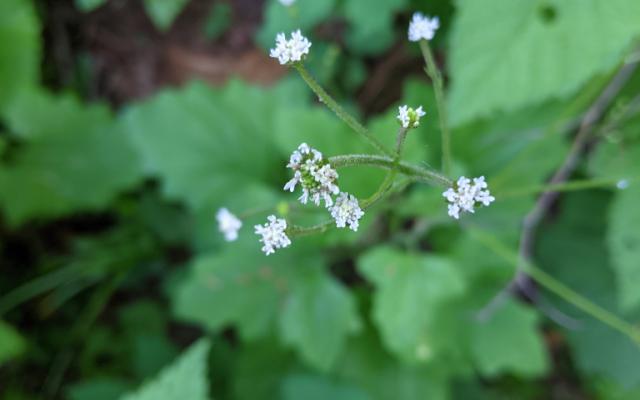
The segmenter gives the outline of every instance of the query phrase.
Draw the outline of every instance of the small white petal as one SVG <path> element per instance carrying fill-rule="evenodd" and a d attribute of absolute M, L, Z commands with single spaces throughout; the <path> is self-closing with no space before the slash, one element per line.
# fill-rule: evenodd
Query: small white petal
<path fill-rule="evenodd" d="M 263 225 L 254 225 L 255 233 L 261 236 L 260 242 L 263 243 L 262 251 L 267 255 L 273 254 L 275 250 L 289 246 L 291 242 L 285 232 L 287 227 L 286 219 L 278 219 L 273 215 L 268 216 L 268 222 Z"/>
<path fill-rule="evenodd" d="M 235 215 L 230 212 L 226 208 L 222 208 L 217 211 L 216 217 L 218 224 L 218 228 L 220 232 L 224 235 L 226 241 L 235 241 L 238 237 L 238 230 L 242 227 L 242 223 Z"/>
<path fill-rule="evenodd" d="M 435 33 L 439 27 L 439 21 L 438 17 L 428 18 L 430 17 L 426 16 L 419 12 L 415 12 L 413 16 L 408 29 L 408 36 L 409 40 L 414 42 L 419 41 L 423 39 L 427 40 L 431 40 L 435 35 Z"/>

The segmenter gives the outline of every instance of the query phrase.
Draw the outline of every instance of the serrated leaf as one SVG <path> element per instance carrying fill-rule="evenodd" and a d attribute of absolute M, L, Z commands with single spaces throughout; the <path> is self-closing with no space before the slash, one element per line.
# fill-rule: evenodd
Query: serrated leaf
<path fill-rule="evenodd" d="M 594 75 L 607 72 L 617 64 L 635 36 L 640 33 L 640 3 L 634 0 L 547 0 L 543 2 L 516 2 L 509 0 L 491 0 L 479 2 L 474 0 L 459 0 L 451 38 L 450 69 L 452 77 L 450 104 L 452 122 L 457 124 L 501 110 L 513 110 L 555 97 L 568 96 Z"/>
<path fill-rule="evenodd" d="M 286 287 L 291 284 L 291 278 L 288 272 L 291 267 L 291 260 L 284 251 L 267 257 L 261 253 L 257 242 L 247 243 L 236 242 L 221 253 L 201 256 L 195 260 L 191 268 L 190 274 L 178 288 L 173 301 L 174 311 L 179 318 L 198 323 L 207 328 L 214 331 L 229 325 L 235 325 L 243 337 L 252 338 L 263 336 L 272 328 L 279 310 L 279 305 Z"/>
<path fill-rule="evenodd" d="M 350 292 L 331 278 L 318 271 L 311 271 L 298 279 L 284 303 L 280 324 L 281 336 L 284 342 L 298 349 L 303 359 L 311 365 L 321 370 L 327 370 L 332 366 L 344 347 L 347 337 L 359 329 L 359 320 L 353 299 Z"/>
<path fill-rule="evenodd" d="M 632 311 L 640 305 L 640 209 L 640 186 L 633 184 L 629 188 L 618 192 L 610 208 L 607 240 L 613 268 L 615 272 L 618 291 L 618 299 L 621 309 L 625 311 Z"/>
<path fill-rule="evenodd" d="M 350 28 L 347 33 L 347 42 L 350 48 L 354 51 L 361 54 L 376 54 L 385 50 L 393 43 L 395 36 L 393 29 L 394 13 L 406 5 L 406 0 L 386 0 L 382 1 L 360 0 L 346 0 L 344 6 L 344 16 L 350 24 Z"/>
<path fill-rule="evenodd" d="M 40 75 L 39 71 L 40 65 L 40 26 L 31 1 L 25 0 L 2 0 L 0 4 L 0 114 L 7 105 L 20 91 L 37 83 Z"/>
<path fill-rule="evenodd" d="M 611 194 L 601 191 L 592 191 L 566 195 L 557 211 L 558 215 L 552 224 L 543 227 L 538 235 L 537 258 L 542 266 L 557 279 L 580 294 L 604 308 L 624 318 L 619 312 L 614 273 L 609 262 L 609 256 L 606 246 L 606 220 Z M 632 340 L 590 316 L 580 312 L 560 298 L 554 304 L 566 313 L 579 319 L 581 323 L 581 330 L 567 330 L 566 334 L 576 365 L 583 374 L 605 377 L 615 381 L 623 387 L 630 388 L 640 384 L 640 349 Z"/>
<path fill-rule="evenodd" d="M 147 383 L 137 391 L 121 397 L 121 400 L 172 400 L 181 398 L 193 400 L 208 400 L 207 361 L 210 344 L 207 340 L 200 340 L 183 353 L 178 360 L 165 369 L 153 380 Z"/>
<path fill-rule="evenodd" d="M 430 324 L 438 308 L 464 293 L 465 282 L 453 264 L 446 259 L 434 256 L 423 256 L 401 252 L 390 248 L 381 247 L 364 255 L 358 262 L 358 269 L 373 282 L 377 289 L 374 296 L 373 318 L 381 333 L 383 340 L 390 350 L 407 360 L 424 361 L 430 358 L 434 351 L 430 347 L 429 334 Z"/>
<path fill-rule="evenodd" d="M 285 379 L 282 385 L 282 400 L 297 400 L 301 399 L 310 400 L 372 400 L 369 396 L 361 390 L 344 383 L 336 382 L 323 376 L 317 375 L 307 375 L 298 374 L 289 376 Z"/>
<path fill-rule="evenodd" d="M 421 400 L 425 399 L 434 400 L 444 400 L 449 399 L 448 376 L 448 369 L 444 364 L 431 367 L 417 366 L 411 366 L 401 362 L 384 351 L 381 343 L 369 332 L 349 342 L 346 352 L 340 361 L 336 375 L 345 381 L 362 389 L 374 400 Z"/>
<path fill-rule="evenodd" d="M 26 342 L 18 332 L 10 325 L 1 320 L 0 321 L 0 366 L 10 360 L 21 354 L 26 348 Z"/>
<path fill-rule="evenodd" d="M 11 224 L 17 225 L 31 218 L 61 216 L 75 211 L 94 210 L 104 207 L 120 192 L 138 182 L 142 175 L 138 158 L 131 146 L 129 139 L 104 106 L 82 106 L 77 100 L 66 96 L 56 97 L 40 92 L 26 92 L 15 101 L 8 111 L 8 120 L 15 133 L 26 141 L 24 145 L 14 151 L 0 167 L 0 201 Z"/>
<path fill-rule="evenodd" d="M 184 7 L 187 4 L 188 0 L 144 0 L 144 5 L 148 15 L 153 21 L 157 28 L 163 31 L 167 30 Z"/>
<path fill-rule="evenodd" d="M 325 0 L 321 1 L 313 0 L 298 0 L 290 7 L 285 6 L 277 0 L 269 0 L 265 2 L 264 15 L 264 22 L 258 32 L 256 37 L 257 41 L 264 49 L 268 49 L 274 46 L 276 35 L 280 32 L 285 32 L 288 36 L 290 32 L 298 29 L 302 30 L 307 36 L 314 26 L 327 18 L 333 10 L 335 5 L 335 0 Z"/>
<path fill-rule="evenodd" d="M 537 330 L 538 317 L 534 311 L 510 300 L 499 309 L 486 321 L 478 321 L 473 324 L 471 336 L 471 349 L 474 360 L 481 373 L 486 376 L 493 377 L 503 373 L 511 373 L 525 377 L 533 377 L 540 376 L 548 370 L 548 360 L 544 343 Z"/>
<path fill-rule="evenodd" d="M 272 143 L 274 110 L 284 107 L 295 98 L 295 87 L 285 84 L 267 90 L 248 86 L 238 81 L 232 81 L 222 90 L 213 90 L 200 83 L 194 83 L 184 89 L 166 91 L 145 102 L 132 107 L 125 115 L 126 126 L 133 138 L 149 172 L 162 178 L 164 192 L 169 198 L 183 200 L 195 210 L 218 208 L 237 193 L 245 190 L 249 186 L 260 186 L 266 183 L 277 190 L 285 184 L 284 155 L 280 154 Z"/>

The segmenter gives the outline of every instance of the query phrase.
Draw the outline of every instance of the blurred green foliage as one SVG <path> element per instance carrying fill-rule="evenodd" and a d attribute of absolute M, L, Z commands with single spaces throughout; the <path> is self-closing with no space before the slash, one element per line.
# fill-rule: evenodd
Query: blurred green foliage
<path fill-rule="evenodd" d="M 432 89 L 415 48 L 406 39 L 406 23 L 414 10 L 440 14 L 442 25 L 434 44 L 449 80 L 455 175 L 487 176 L 497 203 L 457 223 L 447 216 L 440 189 L 415 185 L 368 210 L 357 233 L 341 231 L 296 239 L 292 247 L 265 258 L 251 228 L 294 196 L 280 190 L 287 179 L 286 161 L 293 148 L 305 141 L 329 156 L 370 151 L 339 119 L 316 103 L 299 78 L 291 75 L 266 88 L 234 78 L 216 88 L 197 80 L 125 104 L 115 112 L 105 99 L 88 102 L 85 94 L 44 84 L 40 71 L 46 55 L 44 6 L 28 0 L 0 1 L 0 383 L 0 396 L 9 399 L 62 398 L 73 400 L 127 399 L 333 399 L 344 400 L 553 398 L 557 381 L 576 398 L 637 399 L 640 394 L 640 348 L 632 340 L 537 287 L 529 305 L 514 296 L 483 320 L 477 314 L 512 278 L 515 268 L 467 230 L 480 229 L 516 251 L 524 215 L 533 207 L 537 191 L 563 160 L 571 144 L 565 127 L 581 118 L 619 66 L 638 58 L 628 55 L 640 32 L 640 5 L 636 0 L 546 1 L 325 1 L 299 0 L 289 8 L 274 0 L 264 1 L 262 26 L 256 27 L 255 42 L 264 49 L 271 47 L 276 33 L 300 28 L 314 40 L 308 65 L 324 84 L 347 96 L 371 83 L 372 64 L 383 63 L 392 47 L 405 47 L 415 71 L 392 79 L 400 94 L 386 102 L 387 110 L 367 117 L 368 128 L 386 145 L 394 145 L 397 104 L 424 105 L 428 115 L 407 140 L 405 159 L 417 163 L 440 166 L 438 116 Z M 640 320 L 640 126 L 639 109 L 640 74 L 636 72 L 597 124 L 597 137 L 573 178 L 609 181 L 600 188 L 562 195 L 537 236 L 534 261 L 555 278 L 637 327 Z M 341 169 L 340 184 L 362 199 L 371 195 L 385 176 L 381 171 Z M 215 226 L 215 211 L 223 206 L 238 214 L 257 209 L 262 212 L 245 218 L 238 242 L 224 243 Z M 142 3 L 158 30 L 167 32 L 187 2 L 156 0 Z M 230 2 L 212 10 L 203 34 L 218 41 L 233 26 Z M 287 209 L 289 217 L 308 225 L 323 221 L 322 215 L 296 204 Z M 574 330 L 546 318 L 550 308 L 579 319 Z M 75 0 L 80 11 L 100 12 L 103 1 Z M 358 104 L 345 99 L 347 108 L 361 115 Z"/>

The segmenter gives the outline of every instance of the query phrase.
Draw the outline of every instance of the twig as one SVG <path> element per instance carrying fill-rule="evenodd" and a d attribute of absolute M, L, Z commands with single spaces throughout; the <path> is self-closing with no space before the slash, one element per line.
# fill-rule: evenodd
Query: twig
<path fill-rule="evenodd" d="M 519 261 L 517 265 L 515 277 L 483 308 L 477 314 L 478 319 L 487 319 L 502 305 L 510 295 L 519 290 L 532 299 L 527 284 L 531 279 L 525 271 L 525 265 L 531 262 L 537 228 L 540 223 L 559 195 L 558 191 L 549 191 L 541 195 L 532 209 L 524 218 L 519 245 Z M 604 113 L 619 92 L 630 78 L 638 66 L 640 60 L 623 65 L 583 117 L 572 145 L 562 164 L 556 171 L 549 182 L 550 186 L 559 185 L 567 181 L 576 168 L 593 130 L 594 126 L 602 117 Z M 547 309 L 542 311 L 556 322 L 568 327 L 566 323 L 559 323 L 564 320 L 569 321 L 570 317 L 563 315 L 560 311 Z"/>

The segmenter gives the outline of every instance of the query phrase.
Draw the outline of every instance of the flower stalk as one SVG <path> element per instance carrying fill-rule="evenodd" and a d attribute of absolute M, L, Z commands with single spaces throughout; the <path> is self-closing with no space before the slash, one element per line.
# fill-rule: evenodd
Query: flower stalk
<path fill-rule="evenodd" d="M 379 152 L 386 155 L 391 155 L 391 152 L 360 123 L 337 103 L 312 76 L 302 63 L 296 63 L 292 65 L 311 89 L 319 98 L 322 103 L 323 103 L 356 132 L 362 136 L 367 142 Z"/>
<path fill-rule="evenodd" d="M 451 153 L 450 134 L 447 117 L 447 111 L 445 102 L 443 78 L 437 66 L 428 41 L 424 39 L 419 41 L 420 48 L 426 64 L 426 72 L 431 79 L 433 84 L 438 111 L 441 134 L 442 158 L 442 169 L 445 175 L 449 176 L 451 172 Z"/>

